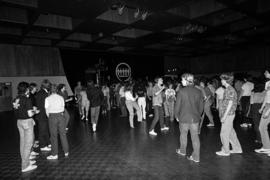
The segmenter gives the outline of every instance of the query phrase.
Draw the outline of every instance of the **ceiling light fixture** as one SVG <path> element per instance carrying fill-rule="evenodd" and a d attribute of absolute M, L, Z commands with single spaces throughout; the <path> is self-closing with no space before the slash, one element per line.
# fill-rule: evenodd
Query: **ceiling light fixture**
<path fill-rule="evenodd" d="M 145 20 L 146 19 L 148 15 L 148 11 L 146 11 L 142 13 L 142 20 Z"/>
<path fill-rule="evenodd" d="M 138 18 L 140 12 L 139 7 L 134 13 L 134 18 Z"/>
<path fill-rule="evenodd" d="M 122 15 L 124 11 L 125 5 L 119 5 L 118 10 L 118 14 L 121 16 Z"/>

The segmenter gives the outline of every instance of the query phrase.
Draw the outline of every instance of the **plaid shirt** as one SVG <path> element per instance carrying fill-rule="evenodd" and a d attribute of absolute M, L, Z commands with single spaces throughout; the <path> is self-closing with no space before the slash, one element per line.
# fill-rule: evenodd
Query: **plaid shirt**
<path fill-rule="evenodd" d="M 220 112 L 220 117 L 223 117 L 226 111 L 227 107 L 229 103 L 230 100 L 231 102 L 232 100 L 233 104 L 230 110 L 229 111 L 228 115 L 234 115 L 237 107 L 237 94 L 235 90 L 232 86 L 229 86 L 225 89 L 224 93 L 224 97 L 222 103 L 221 101 Z"/>

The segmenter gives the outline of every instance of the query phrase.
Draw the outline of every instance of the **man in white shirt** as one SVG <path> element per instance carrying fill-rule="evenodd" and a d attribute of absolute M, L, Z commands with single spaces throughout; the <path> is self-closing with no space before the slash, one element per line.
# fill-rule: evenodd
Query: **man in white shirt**
<path fill-rule="evenodd" d="M 245 83 L 242 86 L 240 95 L 239 100 L 241 104 L 242 110 L 242 116 L 243 120 L 241 125 L 239 126 L 243 127 L 247 127 L 252 125 L 251 124 L 248 119 L 248 114 L 250 103 L 250 99 L 251 93 L 254 88 L 254 83 L 250 82 L 251 81 L 250 78 L 246 78 L 244 79 Z"/>
<path fill-rule="evenodd" d="M 52 148 L 51 155 L 46 158 L 49 160 L 53 160 L 58 159 L 58 133 L 60 136 L 60 138 L 64 153 L 66 158 L 69 154 L 68 149 L 69 149 L 66 135 L 66 125 L 64 115 L 65 102 L 63 97 L 57 94 L 57 85 L 53 84 L 51 88 L 51 90 L 52 94 L 45 99 L 45 109 L 49 120 L 50 140 L 51 140 Z"/>

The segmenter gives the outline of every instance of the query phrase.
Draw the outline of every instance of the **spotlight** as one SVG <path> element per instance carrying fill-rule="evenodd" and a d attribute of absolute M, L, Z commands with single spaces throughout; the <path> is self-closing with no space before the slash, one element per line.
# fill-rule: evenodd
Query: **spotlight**
<path fill-rule="evenodd" d="M 140 12 L 139 7 L 134 13 L 134 18 L 138 18 Z"/>
<path fill-rule="evenodd" d="M 148 15 L 148 12 L 146 10 L 142 15 L 142 20 L 145 20 Z"/>
<path fill-rule="evenodd" d="M 123 6 L 119 5 L 118 10 L 118 14 L 121 15 L 122 15 L 124 11 L 125 5 L 121 5 Z"/>

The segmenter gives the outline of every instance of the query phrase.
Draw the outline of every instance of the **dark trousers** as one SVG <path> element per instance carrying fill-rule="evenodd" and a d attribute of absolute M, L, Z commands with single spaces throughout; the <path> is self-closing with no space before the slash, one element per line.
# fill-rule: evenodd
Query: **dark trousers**
<path fill-rule="evenodd" d="M 150 113 L 148 114 L 152 113 L 152 96 L 151 99 L 147 97 L 146 100 L 146 109 L 147 113 Z"/>
<path fill-rule="evenodd" d="M 150 131 L 154 130 L 155 126 L 159 119 L 160 123 L 160 127 L 163 128 L 164 126 L 164 114 L 163 107 L 161 106 L 154 106 L 154 118 L 150 127 Z"/>
<path fill-rule="evenodd" d="M 127 110 L 125 101 L 125 97 L 121 97 L 120 100 L 120 104 L 121 116 L 127 116 Z"/>
<path fill-rule="evenodd" d="M 260 130 L 259 132 L 259 127 L 261 116 L 261 114 L 259 112 L 260 107 L 261 109 L 262 103 L 256 103 L 251 105 L 251 111 L 250 109 L 252 120 L 253 120 L 254 128 L 256 135 L 256 140 L 261 141 Z"/>
<path fill-rule="evenodd" d="M 248 115 L 250 104 L 250 96 L 242 96 L 240 101 L 242 109 L 242 114 L 241 112 L 242 116 L 242 123 L 250 123 L 249 120 Z"/>
<path fill-rule="evenodd" d="M 49 145 L 50 143 L 49 132 L 48 119 L 45 113 L 41 113 L 36 115 L 36 118 L 38 122 L 38 128 L 39 136 L 38 134 L 39 140 L 39 147 L 42 148 Z"/>
<path fill-rule="evenodd" d="M 68 148 L 69 150 L 66 134 L 66 129 L 65 131 L 66 125 L 66 121 L 64 115 L 64 113 L 51 113 L 53 114 L 49 114 L 49 127 L 51 136 L 50 136 L 52 147 L 52 152 L 51 150 L 52 155 L 58 155 L 58 134 L 59 134 L 62 146 L 64 153 L 68 153 Z"/>
<path fill-rule="evenodd" d="M 192 156 L 195 160 L 200 160 L 200 142 L 198 134 L 198 131 L 199 123 L 192 124 L 184 123 L 179 123 L 180 135 L 180 149 L 181 153 L 186 154 L 187 140 L 188 131 L 190 131 L 191 138 L 193 147 L 193 151 Z"/>
<path fill-rule="evenodd" d="M 95 106 L 97 107 L 91 107 L 91 122 L 92 124 L 96 124 L 97 125 L 99 117 L 100 110 L 100 106 Z"/>
<path fill-rule="evenodd" d="M 66 108 L 65 108 L 64 112 L 64 116 L 66 124 L 66 126 L 67 128 L 69 123 L 70 117 L 69 112 L 68 112 Z"/>

